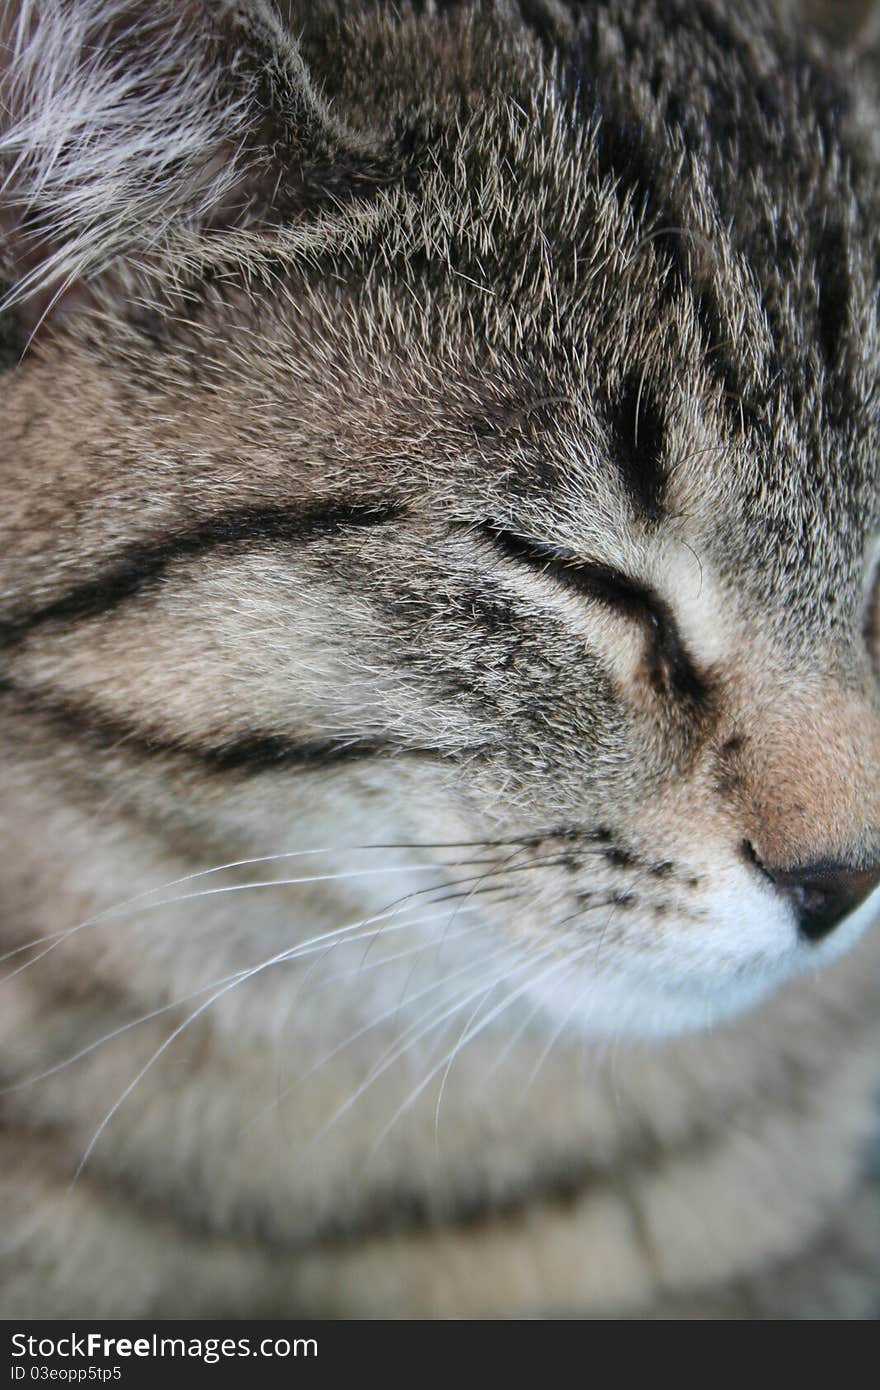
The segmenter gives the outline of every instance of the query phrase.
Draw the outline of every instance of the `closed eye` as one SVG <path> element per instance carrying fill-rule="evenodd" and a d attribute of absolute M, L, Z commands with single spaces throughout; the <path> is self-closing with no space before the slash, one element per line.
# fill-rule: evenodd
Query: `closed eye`
<path fill-rule="evenodd" d="M 661 692 L 695 704 L 705 705 L 708 695 L 708 683 L 700 676 L 683 643 L 669 605 L 649 587 L 606 565 L 583 560 L 573 550 L 523 536 L 487 520 L 479 527 L 483 535 L 500 551 L 513 560 L 538 570 L 572 592 L 605 606 L 639 624 L 645 632 L 648 651 L 648 673 L 652 684 Z"/>

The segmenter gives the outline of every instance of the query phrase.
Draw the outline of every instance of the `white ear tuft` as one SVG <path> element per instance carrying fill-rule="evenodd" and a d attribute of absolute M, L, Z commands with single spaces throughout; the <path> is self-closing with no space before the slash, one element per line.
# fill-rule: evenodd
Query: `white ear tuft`
<path fill-rule="evenodd" d="M 122 257 L 143 259 L 160 250 L 173 230 L 223 217 L 234 220 L 254 195 L 247 179 L 266 161 L 267 89 L 273 83 L 286 97 L 285 125 L 297 121 L 313 128 L 327 114 L 310 84 L 295 46 L 268 5 L 259 0 L 240 4 L 217 0 L 8 0 L 0 13 L 0 260 L 8 290 L 7 307 L 34 295 L 59 294 Z"/>

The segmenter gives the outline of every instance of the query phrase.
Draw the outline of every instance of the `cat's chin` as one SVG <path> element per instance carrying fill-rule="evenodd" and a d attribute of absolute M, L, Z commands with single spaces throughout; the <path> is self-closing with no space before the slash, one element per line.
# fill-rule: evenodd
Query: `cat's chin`
<path fill-rule="evenodd" d="M 652 983 L 642 975 L 629 976 L 622 971 L 585 982 L 581 987 L 579 1000 L 553 998 L 548 990 L 544 1005 L 549 1014 L 567 1013 L 566 1028 L 588 1041 L 615 1041 L 652 1042 L 706 1032 L 749 1012 L 761 1004 L 792 976 L 736 979 L 723 983 L 720 978 L 716 990 L 678 987 L 659 978 Z"/>
<path fill-rule="evenodd" d="M 622 962 L 590 970 L 560 986 L 536 987 L 549 1014 L 566 1017 L 566 1028 L 589 1040 L 627 1040 L 649 1042 L 706 1032 L 746 1014 L 760 1006 L 783 987 L 846 956 L 868 929 L 880 930 L 880 892 L 879 888 L 825 940 L 815 944 L 791 938 L 790 927 L 783 933 L 787 939 L 774 958 L 768 953 L 732 961 L 729 952 L 713 969 L 708 955 L 697 970 L 693 956 L 676 961 L 674 950 L 662 959 Z M 757 930 L 780 927 L 774 912 Z"/>

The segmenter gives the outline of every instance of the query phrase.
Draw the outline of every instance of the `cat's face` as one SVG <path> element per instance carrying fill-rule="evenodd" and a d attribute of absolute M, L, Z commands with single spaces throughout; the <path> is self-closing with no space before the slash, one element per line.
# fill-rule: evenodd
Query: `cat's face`
<path fill-rule="evenodd" d="M 451 30 L 476 67 L 495 53 L 495 95 L 420 116 L 412 163 L 344 205 L 324 187 L 287 237 L 249 230 L 240 254 L 266 276 L 218 273 L 217 232 L 188 254 L 215 267 L 138 305 L 113 277 L 69 313 L 10 379 L 6 514 L 25 518 L 7 540 L 10 682 L 17 696 L 90 752 L 122 795 L 136 800 L 144 776 L 175 827 L 228 799 L 252 840 L 277 843 L 278 815 L 301 821 L 304 804 L 363 806 L 367 841 L 405 824 L 424 843 L 459 839 L 480 847 L 483 914 L 511 942 L 578 962 L 548 989 L 547 1007 L 588 1032 L 652 1035 L 708 1025 L 851 944 L 871 913 L 846 913 L 868 895 L 880 863 L 880 705 L 875 595 L 880 527 L 876 217 L 870 155 L 851 170 L 839 89 L 790 71 L 786 39 L 768 58 L 767 88 L 726 132 L 720 120 L 732 74 L 709 72 L 709 38 L 693 18 L 698 71 L 690 94 L 672 56 L 651 85 L 635 58 L 599 93 L 593 73 L 617 30 L 601 16 L 587 20 L 569 71 L 543 70 L 537 39 Z M 412 20 L 407 39 L 430 67 L 431 35 Z"/>

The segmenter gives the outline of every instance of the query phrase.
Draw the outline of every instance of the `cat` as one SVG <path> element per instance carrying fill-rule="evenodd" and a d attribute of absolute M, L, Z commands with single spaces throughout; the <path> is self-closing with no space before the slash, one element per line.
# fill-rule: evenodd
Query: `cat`
<path fill-rule="evenodd" d="M 6 1317 L 329 1317 L 870 1318 L 879 1311 L 880 1203 L 867 1158 L 877 1127 L 877 883 L 880 878 L 878 140 L 875 17 L 753 0 L 604 0 L 271 6 L 260 0 L 7 0 L 2 12 L 2 726 L 2 1311 Z"/>

